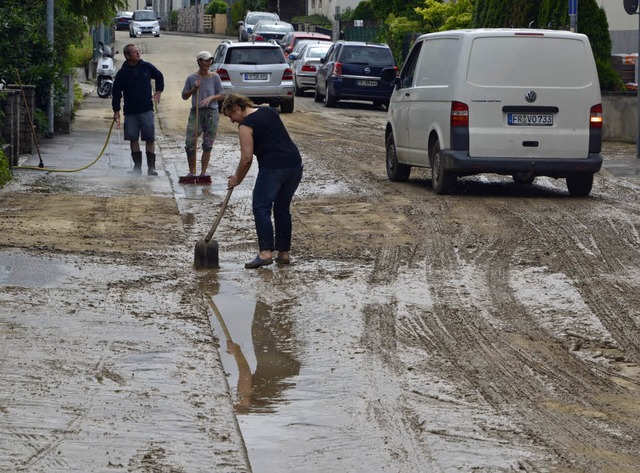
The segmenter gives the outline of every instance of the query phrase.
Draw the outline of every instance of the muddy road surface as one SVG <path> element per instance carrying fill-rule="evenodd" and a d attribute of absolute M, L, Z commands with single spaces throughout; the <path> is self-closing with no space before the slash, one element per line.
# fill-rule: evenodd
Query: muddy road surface
<path fill-rule="evenodd" d="M 176 229 L 175 215 L 163 221 L 132 220 L 132 231 L 153 226 L 153 236 L 184 250 L 176 271 L 195 274 L 184 283 L 195 285 L 189 301 L 182 300 L 182 310 L 211 324 L 253 472 L 381 471 L 398 472 L 636 472 L 640 470 L 640 177 L 633 144 L 606 144 L 604 169 L 597 175 L 590 198 L 570 198 L 564 181 L 538 177 L 532 185 L 516 185 L 510 178 L 490 175 L 463 178 L 451 195 L 440 196 L 431 191 L 429 170 L 413 170 L 407 183 L 392 183 L 386 178 L 383 138 L 386 110 L 364 103 L 342 103 L 333 110 L 314 102 L 312 94 L 296 99 L 295 112 L 281 115 L 303 155 L 305 174 L 294 203 L 293 265 L 246 271 L 242 265 L 256 254 L 250 199 L 255 166 L 234 194 L 214 239 L 220 242 L 220 270 L 196 272 L 189 268 L 194 243 L 207 232 L 225 194 L 226 177 L 234 171 L 239 155 L 236 128 L 223 116 L 211 163 L 212 186 L 182 186 L 176 181 L 186 170 L 182 135 L 188 108 L 179 96 L 186 74 L 195 70 L 195 52 L 215 48 L 216 40 L 169 35 L 141 40 L 143 56 L 164 71 L 168 84 L 157 112 L 162 134 L 158 142 L 184 235 L 171 242 Z M 83 238 L 70 231 L 61 233 L 70 252 L 83 251 Z M 140 257 L 135 246 L 119 253 L 122 262 Z M 129 39 L 119 33 L 119 50 Z"/>

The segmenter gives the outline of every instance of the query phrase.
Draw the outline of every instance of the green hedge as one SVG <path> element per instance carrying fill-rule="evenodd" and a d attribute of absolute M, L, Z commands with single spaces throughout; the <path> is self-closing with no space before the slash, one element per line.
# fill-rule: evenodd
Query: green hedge
<path fill-rule="evenodd" d="M 0 187 L 3 187 L 7 183 L 12 180 L 12 175 L 9 164 L 9 159 L 0 148 Z"/>

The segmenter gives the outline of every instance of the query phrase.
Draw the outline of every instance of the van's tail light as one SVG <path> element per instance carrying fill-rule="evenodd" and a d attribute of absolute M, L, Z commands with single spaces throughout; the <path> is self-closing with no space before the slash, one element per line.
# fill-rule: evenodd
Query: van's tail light
<path fill-rule="evenodd" d="M 590 128 L 602 128 L 603 123 L 602 104 L 598 104 L 591 107 L 590 112 Z"/>
<path fill-rule="evenodd" d="M 301 67 L 302 72 L 316 72 L 316 68 L 315 65 L 305 64 Z"/>
<path fill-rule="evenodd" d="M 453 101 L 451 105 L 451 109 L 450 122 L 451 127 L 469 127 L 469 109 L 467 104 L 461 102 Z"/>
<path fill-rule="evenodd" d="M 254 38 L 254 41 L 265 41 L 265 38 L 263 36 L 256 34 Z"/>
<path fill-rule="evenodd" d="M 341 78 L 342 76 L 342 64 L 339 62 L 335 62 L 333 68 L 331 75 L 333 77 L 337 78 Z"/>
<path fill-rule="evenodd" d="M 282 81 L 289 81 L 293 80 L 293 73 L 292 69 L 288 68 L 286 68 L 283 73 Z"/>
<path fill-rule="evenodd" d="M 227 70 L 223 68 L 219 68 L 216 72 L 220 77 L 221 81 L 230 81 L 230 77 L 228 72 Z"/>

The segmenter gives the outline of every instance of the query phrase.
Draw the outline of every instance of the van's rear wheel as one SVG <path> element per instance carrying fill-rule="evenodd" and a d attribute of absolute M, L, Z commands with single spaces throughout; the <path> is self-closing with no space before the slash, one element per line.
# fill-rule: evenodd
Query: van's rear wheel
<path fill-rule="evenodd" d="M 392 181 L 406 181 L 409 177 L 411 171 L 411 167 L 407 165 L 399 163 L 397 157 L 397 153 L 393 136 L 393 134 L 389 134 L 386 143 L 386 169 L 388 178 Z"/>
<path fill-rule="evenodd" d="M 440 145 L 438 140 L 436 140 L 431 149 L 432 181 L 432 186 L 436 194 L 445 194 L 450 192 L 457 179 L 455 175 L 445 170 Z"/>
<path fill-rule="evenodd" d="M 567 177 L 566 180 L 567 187 L 570 195 L 576 197 L 585 197 L 589 195 L 591 191 L 593 185 L 593 181 L 594 177 L 593 174 L 581 174 Z"/>

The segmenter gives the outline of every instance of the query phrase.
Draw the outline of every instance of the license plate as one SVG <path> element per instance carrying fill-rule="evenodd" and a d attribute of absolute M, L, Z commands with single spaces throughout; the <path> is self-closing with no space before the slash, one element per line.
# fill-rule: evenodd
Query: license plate
<path fill-rule="evenodd" d="M 374 87 L 378 85 L 378 81 L 372 80 L 358 80 L 356 84 L 359 86 L 372 86 Z"/>
<path fill-rule="evenodd" d="M 244 75 L 244 79 L 247 80 L 268 80 L 268 74 L 264 73 L 245 73 Z"/>
<path fill-rule="evenodd" d="M 546 114 L 524 113 L 508 113 L 508 124 L 512 126 L 553 126 L 553 114 Z"/>

